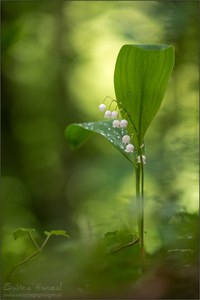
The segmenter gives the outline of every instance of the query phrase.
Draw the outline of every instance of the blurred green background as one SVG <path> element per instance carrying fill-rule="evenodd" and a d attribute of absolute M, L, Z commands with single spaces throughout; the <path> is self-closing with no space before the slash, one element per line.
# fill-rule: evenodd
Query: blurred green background
<path fill-rule="evenodd" d="M 174 44 L 176 51 L 176 61 L 173 73 L 161 108 L 146 135 L 146 150 L 147 162 L 145 169 L 146 218 L 145 223 L 146 251 L 150 256 L 176 240 L 176 234 L 180 237 L 180 228 L 195 248 L 197 241 L 196 235 L 198 207 L 198 103 L 199 89 L 198 32 L 199 6 L 198 1 L 1 1 L 2 23 L 2 182 L 2 194 L 3 256 L 5 260 L 5 272 L 31 252 L 31 246 L 26 239 L 13 240 L 12 231 L 19 227 L 37 228 L 37 238 L 40 244 L 44 237 L 43 230 L 66 229 L 72 238 L 66 240 L 62 237 L 54 237 L 49 243 L 47 252 L 16 274 L 13 280 L 27 282 L 38 276 L 38 268 L 44 267 L 44 272 L 39 274 L 48 280 L 53 276 L 64 280 L 66 292 L 70 294 L 72 287 L 78 293 L 84 293 L 87 285 L 82 278 L 94 279 L 93 286 L 95 292 L 104 290 L 105 282 L 98 282 L 105 274 L 93 269 L 98 256 L 96 252 L 91 255 L 89 246 L 101 241 L 106 233 L 126 230 L 131 234 L 136 231 L 134 192 L 134 173 L 128 163 L 109 143 L 99 136 L 95 136 L 81 148 L 74 152 L 70 150 L 64 136 L 64 130 L 67 125 L 74 122 L 96 121 L 102 118 L 102 114 L 98 111 L 98 106 L 106 96 L 114 97 L 113 74 L 117 55 L 122 45 L 129 43 L 156 44 Z M 182 216 L 177 230 L 170 227 L 175 215 Z M 123 281 L 121 276 L 117 279 L 109 275 L 111 284 L 107 288 Z M 112 262 L 111 269 L 124 273 L 118 260 L 119 266 Z M 89 256 L 94 262 L 90 268 Z M 66 257 L 70 257 L 70 267 Z M 130 278 L 126 273 L 123 278 Z"/>

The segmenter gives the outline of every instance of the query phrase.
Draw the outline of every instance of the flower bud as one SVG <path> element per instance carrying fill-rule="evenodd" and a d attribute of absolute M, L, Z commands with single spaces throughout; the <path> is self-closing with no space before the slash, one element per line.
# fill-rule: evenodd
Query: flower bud
<path fill-rule="evenodd" d="M 118 120 L 114 120 L 112 124 L 113 127 L 115 128 L 119 128 L 120 126 L 120 121 Z"/>
<path fill-rule="evenodd" d="M 101 104 L 99 105 L 99 109 L 102 113 L 106 108 L 105 104 Z"/>
<path fill-rule="evenodd" d="M 128 135 L 124 135 L 122 138 L 122 142 L 125 144 L 129 144 L 130 142 L 130 136 Z"/>
<path fill-rule="evenodd" d="M 146 162 L 146 156 L 142 155 L 142 160 L 144 165 Z M 137 158 L 137 163 L 141 163 L 141 159 L 139 155 Z"/>
<path fill-rule="evenodd" d="M 121 128 L 124 128 L 128 126 L 128 121 L 126 120 L 121 120 L 120 125 Z"/>
<path fill-rule="evenodd" d="M 104 115 L 104 118 L 111 118 L 112 112 L 109 110 L 107 110 Z"/>
<path fill-rule="evenodd" d="M 111 118 L 116 119 L 117 119 L 118 115 L 118 111 L 113 111 L 111 117 Z"/>
<path fill-rule="evenodd" d="M 126 147 L 125 152 L 129 153 L 133 153 L 134 149 L 134 145 L 130 144 L 129 143 Z"/>

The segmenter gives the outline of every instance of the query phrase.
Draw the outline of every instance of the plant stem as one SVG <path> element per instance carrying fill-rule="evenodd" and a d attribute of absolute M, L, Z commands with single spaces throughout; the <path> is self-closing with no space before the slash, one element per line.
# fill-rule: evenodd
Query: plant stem
<path fill-rule="evenodd" d="M 39 247 L 36 241 L 33 237 L 30 231 L 28 231 L 28 235 L 29 237 L 33 243 L 36 249 L 39 250 Z"/>
<path fill-rule="evenodd" d="M 137 166 L 136 171 L 136 195 L 137 211 L 137 215 L 138 229 L 140 244 L 140 250 L 141 266 L 143 273 L 145 269 L 145 260 L 144 241 L 144 166 L 141 152 L 139 155 L 140 157 L 140 162 Z"/>
<path fill-rule="evenodd" d="M 137 214 L 137 219 L 138 229 L 139 239 L 141 239 L 141 228 L 140 223 L 141 225 L 140 214 L 140 170 L 139 166 L 137 166 L 136 173 L 136 198 Z M 140 242 L 141 244 L 141 241 Z"/>
<path fill-rule="evenodd" d="M 120 251 L 125 249 L 129 247 L 134 245 L 139 242 L 139 239 L 137 239 L 123 246 L 112 251 L 111 254 L 113 254 Z"/>
<path fill-rule="evenodd" d="M 40 252 L 42 250 L 51 236 L 51 234 L 49 234 L 46 238 L 41 247 L 40 248 Z"/>
<path fill-rule="evenodd" d="M 144 240 L 144 164 L 141 153 L 140 155 L 140 162 L 141 160 L 140 166 L 141 178 L 140 176 L 141 182 L 141 192 L 140 196 L 141 212 L 141 256 L 142 266 L 143 272 L 145 268 L 145 257 Z"/>
<path fill-rule="evenodd" d="M 34 257 L 40 253 L 43 249 L 47 242 L 51 236 L 51 234 L 48 235 L 45 240 L 41 246 L 42 247 L 39 247 L 35 240 L 30 233 L 29 231 L 28 234 L 34 245 L 37 249 L 36 252 L 33 253 L 21 262 L 14 267 L 10 272 L 8 275 L 8 279 L 9 279 L 15 270 L 22 266 L 29 261 Z"/>
<path fill-rule="evenodd" d="M 34 257 L 40 253 L 40 250 L 37 250 L 37 251 L 33 253 L 21 262 L 14 267 L 10 272 L 7 277 L 9 280 L 10 278 L 16 269 L 17 269 L 22 266 L 29 261 Z"/>

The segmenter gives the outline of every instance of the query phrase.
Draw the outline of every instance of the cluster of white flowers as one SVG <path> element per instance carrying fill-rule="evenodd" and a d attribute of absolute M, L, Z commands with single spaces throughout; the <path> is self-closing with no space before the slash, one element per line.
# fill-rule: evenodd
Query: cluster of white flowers
<path fill-rule="evenodd" d="M 130 143 L 130 139 L 131 139 L 129 135 L 124 135 L 122 138 L 122 143 L 126 144 L 126 147 L 125 152 L 129 153 L 133 153 L 134 149 L 134 145 Z"/>
<path fill-rule="evenodd" d="M 104 116 L 104 118 L 108 118 L 109 120 L 109 118 L 114 119 L 113 123 L 112 124 L 114 128 L 126 128 L 128 125 L 128 121 L 126 120 L 121 120 L 121 121 L 117 119 L 119 114 L 118 111 L 113 110 L 115 111 L 106 110 L 106 106 L 105 104 L 101 104 L 99 105 L 99 109 L 102 113 L 103 112 L 105 111 Z"/>
<path fill-rule="evenodd" d="M 128 121 L 124 119 L 120 120 L 116 119 L 118 118 L 118 111 L 114 111 L 106 110 L 106 106 L 105 104 L 101 104 L 99 105 L 99 109 L 102 113 L 103 112 L 105 111 L 104 116 L 104 118 L 109 118 L 114 119 L 112 123 L 113 128 L 126 128 L 128 125 Z M 128 153 L 133 153 L 134 149 L 134 145 L 130 143 L 130 136 L 126 135 L 125 134 L 122 138 L 122 143 L 126 145 L 125 151 Z"/>
<path fill-rule="evenodd" d="M 102 113 L 103 112 L 105 111 L 104 116 L 104 118 L 111 119 L 109 118 L 114 119 L 112 123 L 113 128 L 126 128 L 128 125 L 128 121 L 124 119 L 122 120 L 118 120 L 118 111 L 114 111 L 106 110 L 106 106 L 105 104 L 101 104 L 99 105 L 99 109 Z M 133 153 L 135 148 L 133 144 L 130 143 L 131 139 L 132 138 L 128 135 L 124 135 L 122 138 L 122 143 L 125 144 L 126 148 L 125 147 L 125 152 L 129 153 Z M 146 158 L 143 154 L 142 157 L 142 161 L 144 165 L 146 162 Z M 137 158 L 137 163 L 141 163 L 141 159 L 139 155 Z"/>
<path fill-rule="evenodd" d="M 109 118 L 116 119 L 118 116 L 118 112 L 117 111 L 113 111 L 107 110 L 104 115 L 104 118 Z"/>
<path fill-rule="evenodd" d="M 120 120 L 122 121 L 115 119 L 117 120 L 114 120 L 112 124 L 113 128 L 126 128 L 128 125 L 128 121 L 126 120 Z"/>
<path fill-rule="evenodd" d="M 105 111 L 104 118 L 116 118 L 118 117 L 118 113 L 119 112 L 115 111 L 106 110 L 106 106 L 105 104 L 101 104 L 99 105 L 99 109 L 102 113 L 103 112 Z"/>

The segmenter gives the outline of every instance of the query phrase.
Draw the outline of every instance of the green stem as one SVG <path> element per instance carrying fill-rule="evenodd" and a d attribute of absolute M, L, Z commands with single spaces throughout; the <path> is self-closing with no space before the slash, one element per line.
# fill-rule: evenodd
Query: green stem
<path fill-rule="evenodd" d="M 41 247 L 40 248 L 40 252 L 42 250 L 51 236 L 51 234 L 49 234 L 46 238 Z"/>
<path fill-rule="evenodd" d="M 129 247 L 134 245 L 139 242 L 139 241 L 138 237 L 137 239 L 123 246 L 112 251 L 111 254 L 113 254 L 120 251 L 125 249 Z"/>
<path fill-rule="evenodd" d="M 137 213 L 138 231 L 140 243 L 140 251 L 141 263 L 142 271 L 146 270 L 145 269 L 145 260 L 144 241 L 144 166 L 141 151 L 139 155 L 140 157 L 140 162 L 141 163 L 137 164 L 136 173 L 136 195 Z"/>
<path fill-rule="evenodd" d="M 145 266 L 145 257 L 144 240 L 144 165 L 142 157 L 142 154 L 140 154 L 140 162 L 141 160 L 140 166 L 141 178 L 140 176 L 141 182 L 141 192 L 140 196 L 141 212 L 141 245 L 141 252 L 142 268 L 144 272 Z"/>
<path fill-rule="evenodd" d="M 140 170 L 139 166 L 137 166 L 136 173 L 136 198 L 137 214 L 137 220 L 138 228 L 139 240 L 141 237 L 141 225 L 140 227 L 141 222 L 140 217 Z M 141 241 L 140 242 L 141 244 Z"/>
<path fill-rule="evenodd" d="M 41 247 L 39 247 L 34 239 L 30 233 L 29 231 L 28 234 L 34 245 L 37 249 L 36 252 L 33 253 L 21 262 L 14 267 L 10 272 L 8 275 L 8 280 L 11 277 L 14 271 L 22 266 L 26 263 L 30 261 L 30 260 L 41 252 L 49 239 L 51 236 L 51 234 L 48 235 L 43 243 Z"/>
<path fill-rule="evenodd" d="M 16 269 L 20 268 L 22 266 L 29 261 L 34 257 L 40 253 L 40 250 L 37 250 L 37 251 L 33 253 L 21 262 L 14 267 L 10 272 L 7 277 L 9 280 L 10 278 Z"/>
<path fill-rule="evenodd" d="M 28 231 L 28 235 L 31 240 L 33 243 L 36 249 L 39 250 L 39 247 L 37 243 L 33 237 L 30 231 Z"/>

